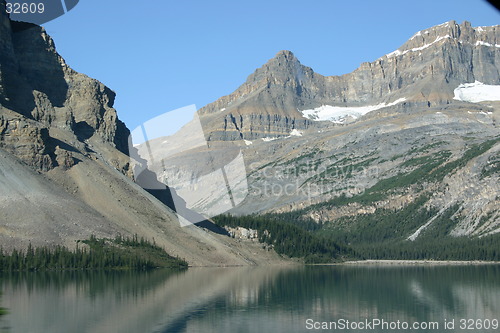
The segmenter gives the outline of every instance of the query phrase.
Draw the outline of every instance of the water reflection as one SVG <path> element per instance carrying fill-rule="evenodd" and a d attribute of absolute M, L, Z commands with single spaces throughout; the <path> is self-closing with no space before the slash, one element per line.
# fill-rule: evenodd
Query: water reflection
<path fill-rule="evenodd" d="M 186 271 L 123 272 L 78 272 L 13 274 L 1 276 L 3 293 L 2 306 L 9 308 L 9 314 L 1 319 L 1 326 L 9 326 L 9 332 L 134 332 L 305 332 L 308 317 L 317 321 L 381 319 L 389 321 L 434 321 L 442 323 L 453 318 L 500 319 L 500 266 L 454 266 L 446 267 L 356 266 L 316 266 L 312 267 L 274 267 L 192 268 Z"/>

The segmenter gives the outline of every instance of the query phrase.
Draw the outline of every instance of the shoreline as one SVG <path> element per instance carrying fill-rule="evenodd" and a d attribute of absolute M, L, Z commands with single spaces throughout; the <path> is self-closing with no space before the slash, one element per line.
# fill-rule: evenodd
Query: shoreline
<path fill-rule="evenodd" d="M 500 265 L 500 261 L 492 261 L 470 260 L 461 261 L 457 260 L 395 260 L 374 260 L 370 259 L 368 260 L 347 261 L 342 263 L 338 263 L 337 265 L 394 265 L 430 265 L 428 266 L 437 265 Z"/>

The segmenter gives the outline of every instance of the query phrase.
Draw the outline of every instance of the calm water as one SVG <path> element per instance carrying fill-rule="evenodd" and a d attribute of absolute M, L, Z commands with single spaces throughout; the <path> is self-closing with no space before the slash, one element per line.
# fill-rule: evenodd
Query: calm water
<path fill-rule="evenodd" d="M 181 272 L 158 271 L 145 273 L 118 272 L 110 273 L 37 273 L 0 275 L 2 295 L 0 306 L 8 308 L 10 313 L 0 319 L 0 332 L 40 333 L 119 332 L 145 333 L 150 332 L 232 332 L 245 333 L 333 331 L 340 332 L 386 332 L 390 330 L 372 327 L 362 330 L 307 330 L 316 322 L 335 322 L 339 325 L 343 319 L 357 322 L 379 320 L 388 324 L 397 322 L 422 323 L 433 321 L 439 324 L 439 329 L 413 330 L 423 332 L 466 332 L 459 329 L 459 319 L 485 320 L 500 319 L 500 266 L 450 266 L 446 267 L 376 266 L 364 267 L 316 266 L 311 267 L 209 268 L 194 268 Z M 448 325 L 455 319 L 455 329 L 444 329 L 445 319 Z M 499 332 L 500 329 L 483 330 L 469 330 L 471 332 Z"/>

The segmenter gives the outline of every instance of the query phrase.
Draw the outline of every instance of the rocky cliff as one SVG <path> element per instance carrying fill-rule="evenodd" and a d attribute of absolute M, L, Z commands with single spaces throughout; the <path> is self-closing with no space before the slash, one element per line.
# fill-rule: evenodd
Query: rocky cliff
<path fill-rule="evenodd" d="M 153 239 L 172 255 L 184 258 L 192 265 L 242 265 L 281 261 L 277 255 L 265 252 L 257 245 L 240 244 L 228 237 L 193 225 L 182 228 L 175 212 L 133 182 L 129 165 L 128 146 L 129 131 L 119 119 L 113 105 L 115 93 L 100 82 L 72 70 L 56 51 L 54 42 L 40 26 L 10 21 L 5 12 L 5 4 L 2 0 L 0 11 L 0 244 L 4 250 L 27 247 L 30 242 L 33 246 L 56 245 L 75 246 L 77 240 L 87 239 L 92 235 L 99 237 L 136 234 L 149 240 Z"/>
<path fill-rule="evenodd" d="M 25 162 L 42 170 L 47 170 L 57 165 L 56 151 L 57 141 L 51 140 L 49 129 L 59 129 L 71 132 L 75 135 L 75 140 L 85 144 L 86 140 L 108 143 L 123 153 L 127 153 L 128 147 L 127 143 L 129 132 L 125 125 L 119 120 L 113 105 L 115 94 L 101 83 L 71 69 L 57 52 L 53 41 L 43 28 L 31 24 L 19 22 L 10 22 L 4 11 L 0 14 L 1 26 L 0 37 L 2 45 L 0 76 L 0 103 L 2 109 L 14 111 L 14 113 L 3 112 L 0 119 L 0 146 L 21 157 Z M 126 165 L 115 165 L 119 167 L 126 172 Z M 66 149 L 59 144 L 59 149 Z"/>

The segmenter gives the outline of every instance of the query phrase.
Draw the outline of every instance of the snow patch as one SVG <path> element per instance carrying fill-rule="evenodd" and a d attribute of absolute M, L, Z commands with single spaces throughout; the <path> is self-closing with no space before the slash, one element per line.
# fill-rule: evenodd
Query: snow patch
<path fill-rule="evenodd" d="M 244 143 L 248 146 L 253 144 L 253 142 L 248 140 L 244 140 Z"/>
<path fill-rule="evenodd" d="M 411 37 L 410 40 L 413 40 L 415 37 L 423 35 L 421 33 L 421 31 L 419 31 Z"/>
<path fill-rule="evenodd" d="M 315 121 L 329 121 L 340 124 L 344 123 L 347 118 L 350 117 L 356 119 L 372 111 L 391 106 L 404 102 L 407 98 L 401 98 L 391 103 L 381 103 L 376 105 L 372 105 L 357 107 L 341 107 L 337 106 L 323 105 L 317 108 L 313 109 L 306 110 L 300 111 L 305 117 Z"/>
<path fill-rule="evenodd" d="M 468 83 L 460 84 L 454 91 L 454 98 L 452 99 L 463 101 L 475 103 L 485 101 L 500 101 L 500 85 L 487 85 L 477 81 L 473 83 Z"/>
<path fill-rule="evenodd" d="M 387 58 L 392 58 L 390 57 L 401 55 L 402 53 L 401 51 L 397 50 L 396 50 L 392 52 L 387 54 L 386 55 Z"/>
<path fill-rule="evenodd" d="M 226 110 L 226 108 L 223 108 L 219 111 L 222 112 Z"/>
<path fill-rule="evenodd" d="M 477 46 L 482 45 L 482 46 L 495 47 L 500 48 L 500 44 L 493 44 L 495 45 L 482 41 L 478 41 L 474 44 Z"/>
<path fill-rule="evenodd" d="M 468 114 L 478 114 L 487 115 L 491 115 L 494 113 L 492 112 L 479 111 L 477 112 L 468 111 Z"/>
<path fill-rule="evenodd" d="M 268 142 L 280 139 L 286 139 L 290 138 L 294 136 L 296 137 L 300 137 L 304 134 L 302 132 L 296 129 L 293 129 L 288 136 L 279 138 L 277 137 L 266 137 L 261 139 L 265 142 Z"/>

